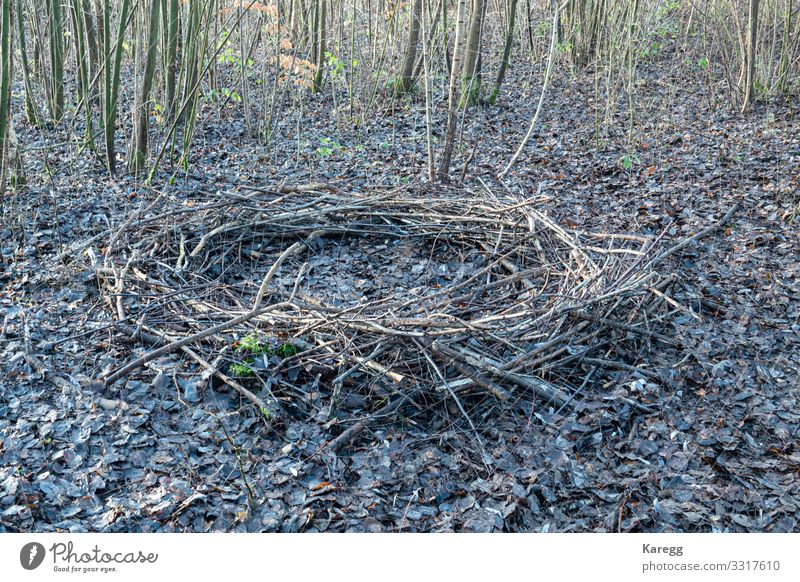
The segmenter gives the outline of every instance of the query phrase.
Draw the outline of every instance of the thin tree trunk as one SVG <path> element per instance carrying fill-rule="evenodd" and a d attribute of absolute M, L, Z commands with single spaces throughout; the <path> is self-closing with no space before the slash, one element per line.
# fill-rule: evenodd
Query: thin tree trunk
<path fill-rule="evenodd" d="M 201 22 L 201 8 L 198 2 L 194 1 L 189 5 L 188 22 L 185 35 L 182 66 L 183 70 L 182 74 L 184 83 L 183 90 L 183 98 L 185 101 L 192 92 L 192 88 L 197 85 L 198 71 L 201 67 L 200 58 L 198 52 Z M 196 107 L 194 101 L 188 108 L 184 108 L 182 116 L 184 121 L 193 117 Z"/>
<path fill-rule="evenodd" d="M 94 150 L 93 117 L 89 90 L 91 81 L 86 33 L 84 23 L 82 0 L 72 0 L 72 21 L 75 40 L 75 49 L 78 74 L 78 107 L 83 106 L 85 113 L 85 120 L 84 143 Z"/>
<path fill-rule="evenodd" d="M 167 20 L 166 57 L 166 75 L 165 92 L 166 108 L 167 112 L 166 119 L 171 122 L 175 113 L 176 107 L 176 78 L 178 63 L 177 63 L 178 29 L 180 17 L 180 9 L 179 0 L 168 0 Z"/>
<path fill-rule="evenodd" d="M 16 21 L 18 43 L 20 50 L 20 56 L 25 94 L 25 116 L 29 123 L 34 126 L 39 126 L 40 122 L 40 117 L 33 95 L 33 87 L 30 77 L 31 75 L 27 49 L 27 43 L 25 33 L 24 13 L 22 0 L 16 0 Z"/>
<path fill-rule="evenodd" d="M 320 5 L 322 0 L 311 0 L 313 3 L 313 13 L 311 19 L 311 31 L 309 40 L 311 49 L 311 59 L 316 68 L 319 64 L 318 59 L 319 53 L 318 49 L 319 31 L 320 12 L 321 8 Z"/>
<path fill-rule="evenodd" d="M 104 110 L 103 121 L 107 163 L 109 171 L 112 175 L 116 173 L 116 154 L 114 138 L 118 105 L 119 84 L 121 61 L 123 50 L 123 42 L 129 14 L 130 0 L 122 0 L 119 25 L 112 54 L 110 27 L 111 9 L 110 2 L 106 1 L 103 6 L 103 50 L 105 67 L 104 82 Z"/>
<path fill-rule="evenodd" d="M 94 0 L 93 5 L 96 24 L 98 48 L 98 58 L 97 60 L 98 66 L 102 63 L 101 69 L 105 71 L 106 65 L 104 50 L 106 31 L 104 27 L 104 20 L 103 16 L 104 12 L 103 7 L 103 0 Z M 87 0 L 87 2 L 92 2 L 92 0 Z M 101 96 L 102 94 L 102 87 L 101 89 Z M 101 116 L 101 123 L 102 121 L 102 114 Z"/>
<path fill-rule="evenodd" d="M 445 136 L 445 143 L 438 173 L 438 179 L 446 183 L 449 179 L 449 171 L 454 145 L 458 106 L 457 94 L 461 69 L 461 58 L 465 24 L 467 0 L 458 0 L 456 22 L 456 31 L 450 75 L 450 82 L 448 94 L 448 121 Z"/>
<path fill-rule="evenodd" d="M 96 80 L 98 78 L 100 69 L 100 58 L 98 41 L 98 37 L 91 5 L 89 0 L 82 0 L 83 25 L 85 30 L 89 76 L 90 81 L 89 92 L 91 102 L 95 105 L 99 105 L 98 93 L 97 89 Z"/>
<path fill-rule="evenodd" d="M 534 129 L 541 113 L 551 73 L 554 55 L 556 47 L 558 35 L 558 28 L 561 6 L 556 6 L 553 18 L 552 27 L 552 32 L 548 60 L 544 77 L 542 89 L 535 113 L 528 130 L 517 150 L 505 168 L 498 175 L 498 179 L 503 179 L 508 173 L 523 151 L 531 137 Z"/>
<path fill-rule="evenodd" d="M 242 13 L 246 7 L 239 3 L 238 35 L 239 49 L 240 54 L 239 59 L 241 82 L 241 102 L 243 106 L 243 110 L 246 129 L 246 133 L 249 137 L 253 135 L 253 127 L 251 117 L 249 94 L 249 81 L 247 71 L 248 54 L 245 47 L 245 35 L 244 20 Z"/>
<path fill-rule="evenodd" d="M 462 84 L 461 101 L 462 106 L 477 104 L 480 100 L 481 86 L 480 72 L 478 68 L 482 33 L 484 10 L 486 0 L 473 0 L 473 4 L 465 53 Z"/>
<path fill-rule="evenodd" d="M 793 0 L 788 0 L 788 5 L 786 11 L 786 15 L 783 26 L 783 32 L 781 44 L 781 52 L 780 61 L 778 69 L 778 92 L 787 93 L 787 89 L 789 85 L 788 73 L 792 54 L 792 48 L 790 45 L 790 37 L 792 28 L 793 6 Z"/>
<path fill-rule="evenodd" d="M 187 30 L 184 41 L 183 60 L 182 66 L 184 83 L 182 104 L 176 114 L 178 119 L 184 121 L 183 132 L 183 148 L 181 156 L 181 162 L 184 168 L 188 168 L 190 143 L 194 132 L 198 109 L 198 103 L 202 78 L 210 71 L 216 61 L 216 55 L 221 48 L 216 51 L 214 59 L 203 65 L 203 59 L 207 46 L 207 34 L 203 30 L 203 15 L 204 11 L 198 0 L 189 3 L 189 10 Z M 161 151 L 156 157 L 148 179 L 152 178 L 164 149 L 163 145 Z M 167 139 L 175 135 L 176 124 L 177 120 L 173 120 Z"/>
<path fill-rule="evenodd" d="M 421 31 L 422 35 L 423 51 L 422 59 L 423 63 L 423 86 L 425 94 L 426 139 L 428 160 L 428 176 L 430 181 L 433 182 L 435 178 L 435 162 L 432 141 L 432 124 L 431 120 L 432 110 L 432 101 L 430 91 L 430 75 L 428 57 L 427 33 L 425 28 L 424 19 L 425 17 L 423 13 L 422 20 L 422 27 Z"/>
<path fill-rule="evenodd" d="M 744 98 L 741 110 L 746 111 L 753 97 L 754 85 L 755 58 L 757 39 L 758 17 L 760 0 L 750 0 L 749 8 L 748 27 L 748 41 L 746 61 L 746 74 L 744 92 Z"/>
<path fill-rule="evenodd" d="M 10 110 L 10 103 L 13 59 L 12 40 L 12 11 L 11 2 L 3 0 L 0 10 L 0 202 L 5 191 L 6 178 L 10 154 L 9 141 L 11 117 Z"/>
<path fill-rule="evenodd" d="M 448 77 L 452 72 L 452 59 L 449 53 L 448 26 L 448 21 L 447 16 L 448 12 L 447 8 L 448 0 L 443 0 L 441 3 L 441 17 L 442 21 L 441 26 L 441 32 L 442 54 L 447 72 Z"/>
<path fill-rule="evenodd" d="M 147 39 L 145 68 L 142 85 L 142 90 L 135 116 L 134 147 L 131 156 L 130 163 L 131 169 L 138 170 L 144 166 L 147 154 L 150 99 L 150 94 L 152 89 L 155 71 L 158 41 L 159 22 L 160 18 L 159 13 L 161 0 L 151 0 L 151 6 L 149 22 L 149 30 Z"/>
<path fill-rule="evenodd" d="M 491 105 L 495 104 L 509 64 L 511 50 L 513 43 L 517 6 L 518 0 L 510 0 L 509 11 L 509 21 L 501 63 L 494 86 L 488 100 Z"/>
<path fill-rule="evenodd" d="M 534 53 L 534 48 L 533 25 L 531 19 L 531 9 L 530 0 L 526 0 L 526 13 L 527 29 L 529 45 L 529 51 L 532 56 Z"/>
<path fill-rule="evenodd" d="M 315 58 L 316 71 L 314 76 L 313 87 L 315 92 L 321 91 L 323 82 L 325 59 L 327 31 L 327 0 L 317 0 L 319 13 L 319 18 L 316 24 L 317 35 L 316 44 L 316 60 Z"/>
<path fill-rule="evenodd" d="M 397 84 L 396 90 L 398 94 L 403 94 L 412 90 L 414 85 L 414 71 L 417 55 L 417 46 L 419 41 L 420 27 L 420 23 L 422 16 L 422 0 L 414 0 L 411 15 L 411 21 L 409 27 L 409 35 L 406 47 L 402 72 Z"/>
<path fill-rule="evenodd" d="M 48 0 L 48 14 L 50 34 L 50 70 L 52 87 L 51 92 L 51 100 L 49 105 L 51 121 L 57 125 L 64 116 L 64 36 L 63 17 L 61 9 L 61 0 Z M 3 0 L 4 4 L 8 0 Z"/>
<path fill-rule="evenodd" d="M 438 7 L 430 15 L 430 8 L 428 7 L 428 15 L 425 14 L 425 8 L 423 8 L 422 20 L 421 25 L 426 22 L 425 18 L 433 21 L 430 27 L 424 26 L 419 33 L 429 35 L 423 39 L 423 52 L 426 41 L 430 51 L 428 55 L 429 64 L 432 63 L 436 50 L 436 45 L 435 32 L 438 27 L 442 12 Z M 417 56 L 417 62 L 413 74 L 415 79 L 419 78 L 422 72 L 424 63 L 423 62 L 424 59 Z"/>

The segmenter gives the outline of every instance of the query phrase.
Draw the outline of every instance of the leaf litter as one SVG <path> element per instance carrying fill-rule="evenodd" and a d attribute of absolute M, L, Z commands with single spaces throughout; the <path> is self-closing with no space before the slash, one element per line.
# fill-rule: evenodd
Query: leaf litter
<path fill-rule="evenodd" d="M 0 529 L 20 531 L 794 531 L 800 512 L 797 471 L 799 333 L 798 233 L 793 221 L 800 159 L 790 106 L 771 104 L 748 121 L 729 112 L 697 113 L 690 95 L 677 97 L 671 120 L 643 115 L 638 165 L 622 166 L 623 136 L 608 135 L 605 147 L 591 147 L 596 130 L 582 118 L 579 82 L 554 82 L 555 101 L 526 157 L 505 187 L 491 180 L 492 163 L 519 139 L 512 130 L 481 143 L 464 186 L 435 189 L 412 180 L 401 159 L 424 146 L 409 140 L 415 125 L 401 110 L 388 121 L 403 156 L 392 156 L 381 133 L 363 134 L 364 152 L 330 157 L 312 175 L 291 159 L 254 175 L 246 159 L 197 158 L 197 170 L 160 198 L 126 178 L 111 185 L 89 161 L 57 179 L 59 199 L 43 196 L 20 210 L 25 224 L 5 224 L 0 234 L 0 362 Z M 304 245 L 277 268 L 264 306 L 285 302 L 279 317 L 269 312 L 188 347 L 223 374 L 244 356 L 232 344 L 254 330 L 270 350 L 297 344 L 294 355 L 261 354 L 253 359 L 253 378 L 229 378 L 266 403 L 268 415 L 181 350 L 170 350 L 108 386 L 102 380 L 152 350 L 247 312 L 270 266 L 295 242 Z M 656 281 L 671 280 L 655 294 L 644 283 L 607 300 L 623 302 L 605 323 L 582 319 L 570 309 L 533 326 L 534 315 L 572 301 L 587 302 L 614 282 L 638 282 L 651 271 Z M 494 372 L 557 330 L 571 330 L 589 324 L 541 353 L 552 357 L 519 372 L 566 392 L 561 402 Z M 479 110 L 464 134 L 469 144 L 477 132 L 515 126 L 524 101 L 511 90 L 507 105 Z M 451 290 L 482 270 L 482 294 L 458 305 Z M 649 260 L 712 224 L 722 227 L 651 266 Z M 557 228 L 533 220 L 543 256 L 532 240 L 525 207 L 537 210 Z M 609 268 L 604 285 L 592 279 L 591 263 Z M 425 320 L 425 334 L 408 337 L 420 322 L 399 326 L 400 319 Z M 297 217 L 299 204 L 310 210 L 329 197 L 318 215 Z M 445 387 L 463 379 L 473 382 L 453 397 Z M 201 237 L 228 225 L 194 254 Z M 587 316 L 609 313 L 610 304 L 601 302 Z M 509 318 L 470 328 L 495 313 Z M 629 234 L 633 240 L 597 238 L 598 234 Z M 339 448 L 332 441 L 361 425 Z M 128 320 L 115 327 L 120 302 Z M 483 225 L 489 209 L 502 219 Z M 286 221 L 271 209 L 285 203 Z M 638 96 L 648 108 L 646 86 Z M 729 223 L 720 219 L 737 205 Z"/>

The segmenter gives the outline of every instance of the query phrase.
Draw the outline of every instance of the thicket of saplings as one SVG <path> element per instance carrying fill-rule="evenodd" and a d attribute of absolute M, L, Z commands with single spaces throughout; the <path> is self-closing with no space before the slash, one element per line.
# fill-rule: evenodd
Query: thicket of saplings
<path fill-rule="evenodd" d="M 111 175 L 129 171 L 150 182 L 158 169 L 175 174 L 192 167 L 192 140 L 200 121 L 212 122 L 222 108 L 240 107 L 247 133 L 269 145 L 279 123 L 295 124 L 300 144 L 309 97 L 318 93 L 332 100 L 335 120 L 350 127 L 364 123 L 386 108 L 413 98 L 424 109 L 427 123 L 428 179 L 447 181 L 461 124 L 468 122 L 473 105 L 502 103 L 508 69 L 515 67 L 526 70 L 540 95 L 534 119 L 520 121 L 532 128 L 546 101 L 547 77 L 562 72 L 593 80 L 598 132 L 625 118 L 633 140 L 637 81 L 648 67 L 661 67 L 674 80 L 719 85 L 720 105 L 746 109 L 755 101 L 797 93 L 800 28 L 797 2 L 793 0 L 710 0 L 706 2 L 643 0 L 449 0 L 3 0 L 0 22 L 0 163 L 0 190 L 24 188 L 28 144 L 19 142 L 13 126 L 22 122 L 14 107 L 24 107 L 25 122 L 55 137 L 42 143 L 68 143 L 76 155 L 95 154 Z M 441 113 L 447 121 L 444 136 L 435 139 L 430 120 Z M 503 177 L 516 156 L 497 169 Z"/>

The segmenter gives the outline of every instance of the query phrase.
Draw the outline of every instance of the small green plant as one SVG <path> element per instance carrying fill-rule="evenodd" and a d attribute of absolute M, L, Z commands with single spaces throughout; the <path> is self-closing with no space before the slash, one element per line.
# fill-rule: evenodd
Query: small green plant
<path fill-rule="evenodd" d="M 704 70 L 708 69 L 709 65 L 709 60 L 707 57 L 703 57 L 697 60 L 698 67 Z"/>
<path fill-rule="evenodd" d="M 158 103 L 154 103 L 151 114 L 156 120 L 158 124 L 163 124 L 164 120 L 164 110 L 163 106 Z"/>
<path fill-rule="evenodd" d="M 266 355 L 270 355 L 285 358 L 295 355 L 299 352 L 299 348 L 293 344 L 287 342 L 282 344 L 275 348 L 271 347 L 267 340 L 262 338 L 257 333 L 253 332 L 241 338 L 234 346 L 235 351 L 251 356 Z M 249 362 L 252 363 L 252 357 Z"/>
<path fill-rule="evenodd" d="M 665 38 L 678 34 L 679 30 L 677 26 L 669 23 L 658 26 L 651 32 L 649 36 L 659 36 Z"/>
<path fill-rule="evenodd" d="M 233 363 L 229 365 L 229 372 L 232 376 L 240 378 L 251 378 L 256 375 L 252 367 L 257 356 L 269 355 L 284 358 L 290 357 L 295 355 L 299 352 L 299 348 L 293 344 L 286 342 L 281 344 L 275 348 L 271 347 L 267 340 L 262 338 L 259 334 L 253 332 L 243 337 L 237 342 L 234 343 L 234 351 L 242 356 L 242 361 Z"/>
<path fill-rule="evenodd" d="M 279 357 L 284 358 L 290 357 L 296 355 L 299 351 L 299 347 L 289 343 L 285 343 L 270 352 L 271 354 Z"/>
<path fill-rule="evenodd" d="M 320 138 L 320 146 L 315 150 L 317 154 L 321 157 L 327 157 L 333 154 L 333 153 L 341 151 L 345 149 L 341 144 L 326 137 Z"/>
<path fill-rule="evenodd" d="M 550 35 L 551 25 L 550 20 L 546 19 L 539 23 L 536 27 L 533 35 L 537 38 L 544 38 Z"/>
<path fill-rule="evenodd" d="M 235 350 L 239 352 L 244 352 L 255 355 L 266 354 L 269 348 L 266 342 L 261 341 L 260 335 L 254 332 L 243 337 L 237 342 L 234 345 Z"/>
<path fill-rule="evenodd" d="M 235 50 L 231 48 L 227 48 L 217 56 L 217 62 L 221 64 L 229 64 L 239 66 L 242 64 L 242 60 Z M 251 68 L 254 66 L 254 62 L 252 58 L 247 58 L 244 63 L 247 68 Z"/>
<path fill-rule="evenodd" d="M 620 159 L 621 164 L 625 170 L 630 170 L 634 164 L 638 164 L 640 160 L 636 154 L 624 154 Z"/>
<path fill-rule="evenodd" d="M 237 103 L 242 101 L 241 95 L 236 91 L 226 87 L 219 90 L 212 89 L 203 94 L 202 99 L 207 102 L 213 102 L 224 98 L 225 99 L 229 98 Z"/>
<path fill-rule="evenodd" d="M 639 54 L 640 58 L 647 59 L 652 59 L 656 58 L 663 48 L 663 43 L 659 41 L 651 42 L 649 46 L 639 50 Z"/>
<path fill-rule="evenodd" d="M 557 43 L 555 48 L 558 53 L 566 53 L 570 52 L 573 48 L 573 43 L 568 41 L 562 42 Z"/>
<path fill-rule="evenodd" d="M 405 82 L 401 77 L 387 82 L 386 86 L 387 90 L 396 96 L 400 97 L 415 94 L 418 88 L 416 84 L 412 82 L 408 87 Z"/>
<path fill-rule="evenodd" d="M 332 53 L 326 50 L 325 54 L 325 58 L 326 64 L 330 72 L 331 77 L 335 78 L 340 76 L 344 73 L 345 67 L 345 63 Z M 354 66 L 358 61 L 353 61 Z"/>
<path fill-rule="evenodd" d="M 265 419 L 270 420 L 271 418 L 271 414 L 269 410 L 265 407 L 260 407 L 260 411 L 265 418 Z"/>
<path fill-rule="evenodd" d="M 236 104 L 242 101 L 242 96 L 236 91 L 230 89 L 226 87 L 221 90 L 222 91 L 222 95 L 226 98 L 230 97 Z"/>
<path fill-rule="evenodd" d="M 247 364 L 239 363 L 232 363 L 229 367 L 229 371 L 232 376 L 240 378 L 246 378 L 254 376 L 254 372 Z M 253 364 L 252 363 L 252 358 L 249 363 Z"/>

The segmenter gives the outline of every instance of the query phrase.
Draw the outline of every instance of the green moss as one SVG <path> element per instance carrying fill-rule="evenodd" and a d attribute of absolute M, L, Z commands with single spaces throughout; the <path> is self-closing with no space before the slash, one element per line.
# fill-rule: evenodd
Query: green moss
<path fill-rule="evenodd" d="M 290 357 L 295 355 L 300 351 L 298 347 L 290 343 L 284 343 L 275 348 L 270 347 L 268 341 L 257 333 L 253 332 L 243 337 L 233 345 L 234 351 L 241 355 L 243 361 L 230 364 L 229 368 L 229 372 L 232 376 L 240 378 L 251 378 L 255 376 L 255 372 L 252 368 L 256 357 L 265 355 L 276 356 L 282 358 Z"/>
<path fill-rule="evenodd" d="M 229 373 L 233 376 L 240 378 L 253 377 L 255 372 L 246 364 L 238 363 L 234 363 L 229 366 Z"/>
<path fill-rule="evenodd" d="M 241 339 L 235 346 L 236 352 L 244 353 L 256 356 L 261 355 L 272 355 L 284 358 L 296 355 L 299 351 L 298 347 L 290 343 L 284 343 L 277 348 L 273 348 L 256 333 L 251 333 Z"/>
<path fill-rule="evenodd" d="M 459 107 L 463 108 L 480 104 L 481 90 L 481 78 L 477 76 L 473 77 L 463 77 L 462 82 L 462 88 Z"/>
<path fill-rule="evenodd" d="M 255 355 L 260 355 L 269 352 L 269 346 L 265 343 L 261 341 L 257 333 L 251 333 L 242 338 L 235 347 L 236 351 L 249 353 Z"/>
<path fill-rule="evenodd" d="M 289 357 L 296 355 L 299 351 L 298 347 L 292 344 L 288 343 L 284 343 L 279 347 L 275 349 L 270 351 L 271 354 L 284 358 Z"/>

